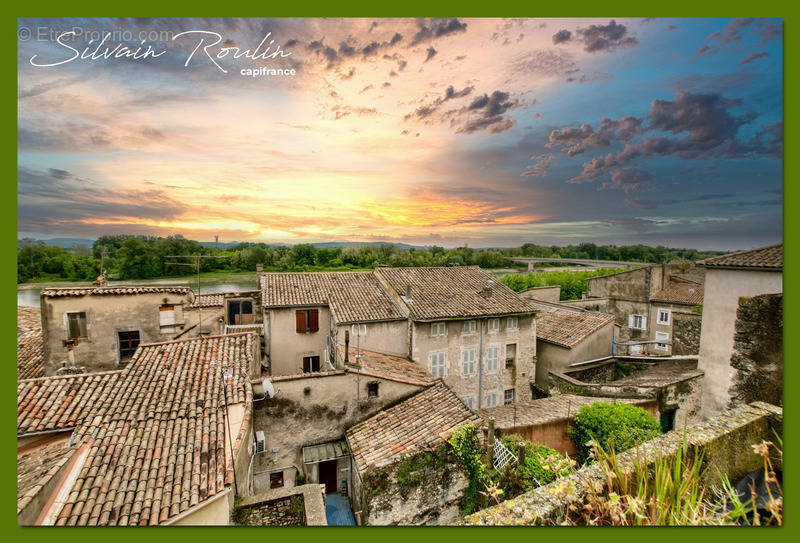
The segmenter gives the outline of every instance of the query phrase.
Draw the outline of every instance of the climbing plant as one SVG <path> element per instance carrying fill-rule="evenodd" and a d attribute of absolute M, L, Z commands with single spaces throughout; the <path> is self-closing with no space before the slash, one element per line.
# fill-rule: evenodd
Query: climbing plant
<path fill-rule="evenodd" d="M 462 512 L 467 515 L 475 510 L 480 488 L 486 481 L 486 467 L 482 461 L 482 451 L 475 426 L 471 423 L 455 429 L 447 441 L 452 448 L 453 452 L 462 468 L 467 472 L 469 479 L 469 485 L 462 503 Z"/>

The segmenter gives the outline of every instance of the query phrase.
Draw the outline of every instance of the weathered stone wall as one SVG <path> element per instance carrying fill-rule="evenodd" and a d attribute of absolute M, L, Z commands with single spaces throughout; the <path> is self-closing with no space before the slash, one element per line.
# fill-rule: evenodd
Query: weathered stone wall
<path fill-rule="evenodd" d="M 740 298 L 735 326 L 734 347 L 730 365 L 734 369 L 733 383 L 730 390 L 731 404 L 746 403 L 759 400 L 776 405 L 782 405 L 783 380 L 783 301 L 782 294 L 770 294 L 757 296 Z"/>
<path fill-rule="evenodd" d="M 460 503 L 468 486 L 468 478 L 459 467 L 455 458 L 447 452 L 446 445 L 441 445 L 435 450 L 404 457 L 382 468 L 373 467 L 362 479 L 361 491 L 363 496 L 362 523 L 371 526 L 393 525 L 447 525 L 459 520 Z"/>
<path fill-rule="evenodd" d="M 763 466 L 763 459 L 753 451 L 751 446 L 765 440 L 775 440 L 773 430 L 782 436 L 782 409 L 762 402 L 756 402 L 749 405 L 744 405 L 717 417 L 688 427 L 685 434 L 681 428 L 649 441 L 636 448 L 617 455 L 619 464 L 624 467 L 632 467 L 637 462 L 653 463 L 659 459 L 674 456 L 685 438 L 691 450 L 702 450 L 705 471 L 709 484 L 716 484 L 719 473 L 725 473 L 732 482 Z M 587 494 L 587 484 L 605 484 L 605 478 L 599 465 L 595 464 L 583 468 L 573 474 L 493 507 L 485 509 L 465 518 L 462 524 L 473 525 L 496 525 L 551 524 L 562 515 L 568 502 L 558 488 L 570 488 L 576 498 L 581 498 Z M 776 467 L 783 468 L 779 462 Z"/>
<path fill-rule="evenodd" d="M 557 303 L 560 301 L 561 287 L 560 285 L 555 285 L 551 286 L 533 287 L 519 293 L 520 297 L 527 299 L 553 303 Z"/>
<path fill-rule="evenodd" d="M 699 353 L 700 349 L 700 338 L 702 319 L 701 314 L 673 312 L 671 316 L 673 320 L 672 351 L 672 355 L 694 355 Z"/>
<path fill-rule="evenodd" d="M 274 500 L 257 505 L 237 509 L 234 516 L 234 523 L 238 525 L 251 526 L 305 526 L 304 502 L 302 494 Z"/>

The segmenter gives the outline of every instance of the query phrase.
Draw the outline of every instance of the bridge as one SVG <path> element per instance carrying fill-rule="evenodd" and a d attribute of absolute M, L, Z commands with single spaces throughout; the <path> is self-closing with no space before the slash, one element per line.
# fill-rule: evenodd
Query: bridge
<path fill-rule="evenodd" d="M 635 267 L 643 267 L 651 265 L 653 263 L 648 263 L 624 261 L 601 260 L 591 259 L 550 258 L 526 257 L 511 257 L 509 260 L 522 263 L 527 263 L 528 267 L 528 271 L 534 271 L 534 265 L 537 263 L 547 263 L 570 264 L 592 267 L 623 267 L 629 270 Z"/>

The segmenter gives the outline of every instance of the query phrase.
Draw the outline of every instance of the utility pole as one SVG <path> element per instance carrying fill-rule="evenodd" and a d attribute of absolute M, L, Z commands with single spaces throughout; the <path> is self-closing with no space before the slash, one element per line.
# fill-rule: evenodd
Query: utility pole
<path fill-rule="evenodd" d="M 178 262 L 167 262 L 166 265 L 187 266 L 196 268 L 197 278 L 197 297 L 198 299 L 201 293 L 200 286 L 200 261 L 204 258 L 227 258 L 226 256 L 218 255 L 169 255 L 164 258 L 183 258 L 194 259 L 194 264 Z M 198 305 L 198 336 L 202 336 L 202 307 Z"/>

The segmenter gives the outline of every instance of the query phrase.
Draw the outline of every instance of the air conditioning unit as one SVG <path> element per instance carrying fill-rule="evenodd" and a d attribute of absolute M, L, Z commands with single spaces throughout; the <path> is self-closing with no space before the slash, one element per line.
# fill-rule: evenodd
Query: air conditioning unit
<path fill-rule="evenodd" d="M 263 431 L 255 431 L 255 453 L 260 453 L 266 450 L 265 440 L 265 436 Z"/>

